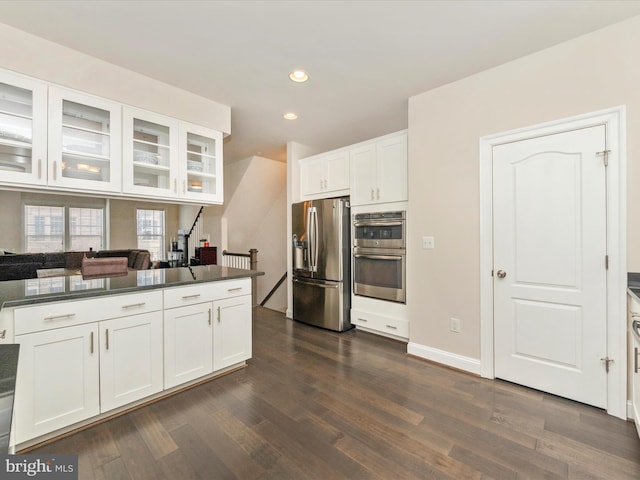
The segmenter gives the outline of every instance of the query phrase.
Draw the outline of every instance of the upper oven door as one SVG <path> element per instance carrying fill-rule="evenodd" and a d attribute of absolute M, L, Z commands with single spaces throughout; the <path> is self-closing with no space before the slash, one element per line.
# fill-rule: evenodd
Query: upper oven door
<path fill-rule="evenodd" d="M 401 249 L 405 248 L 405 220 L 375 220 L 371 219 L 361 220 L 356 219 L 354 222 L 354 246 L 359 247 L 397 248 Z"/>

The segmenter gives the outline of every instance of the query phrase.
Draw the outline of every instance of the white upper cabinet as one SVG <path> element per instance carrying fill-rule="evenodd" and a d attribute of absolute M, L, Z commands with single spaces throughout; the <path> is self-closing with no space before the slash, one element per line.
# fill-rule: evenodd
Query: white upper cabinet
<path fill-rule="evenodd" d="M 34 185 L 46 185 L 47 179 L 46 167 L 47 157 L 47 85 L 41 82 L 0 70 L 0 181 L 8 183 L 16 183 Z"/>
<path fill-rule="evenodd" d="M 350 192 L 352 205 L 362 205 L 403 201 L 407 201 L 407 132 L 389 135 L 350 150 L 351 174 Z"/>
<path fill-rule="evenodd" d="M 179 141 L 180 153 L 180 196 L 192 200 L 209 203 L 223 203 L 223 174 L 222 151 L 222 133 L 184 122 L 180 122 L 180 137 Z"/>
<path fill-rule="evenodd" d="M 223 157 L 221 132 L 70 89 L 61 87 L 0 69 L 0 185 L 19 186 L 49 191 L 97 192 L 117 196 L 163 199 L 188 203 L 223 204 Z"/>
<path fill-rule="evenodd" d="M 178 198 L 179 167 L 178 158 L 178 121 L 174 119 L 150 112 L 130 107 L 123 107 L 123 192 L 139 196 L 148 196 L 170 198 Z"/>
<path fill-rule="evenodd" d="M 94 191 L 117 192 L 121 191 L 121 108 L 120 104 L 71 90 L 49 87 L 49 141 L 48 184 L 52 186 Z"/>
<path fill-rule="evenodd" d="M 301 186 L 301 193 L 303 197 L 330 197 L 349 194 L 349 152 L 345 150 L 341 151 L 331 152 L 300 160 Z"/>

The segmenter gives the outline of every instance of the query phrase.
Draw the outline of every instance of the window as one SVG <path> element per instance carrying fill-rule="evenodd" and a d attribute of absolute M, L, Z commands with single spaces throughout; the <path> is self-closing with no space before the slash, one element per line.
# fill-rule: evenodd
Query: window
<path fill-rule="evenodd" d="M 33 206 L 29 205 L 25 207 L 25 252 L 30 253 L 53 252 L 64 251 L 64 207 L 38 206 Z"/>
<path fill-rule="evenodd" d="M 137 245 L 139 249 L 147 249 L 150 253 L 151 261 L 164 260 L 165 230 L 165 212 L 162 210 L 147 210 L 137 209 L 137 234 L 138 240 Z"/>
<path fill-rule="evenodd" d="M 104 230 L 104 210 L 100 208 L 83 208 L 59 206 L 25 205 L 25 252 L 30 253 L 55 252 L 70 250 L 99 250 L 103 248 Z"/>
<path fill-rule="evenodd" d="M 102 209 L 90 208 L 69 208 L 69 215 L 70 229 L 69 227 L 70 250 L 81 251 L 92 249 L 97 250 L 102 249 L 103 227 L 103 214 Z"/>

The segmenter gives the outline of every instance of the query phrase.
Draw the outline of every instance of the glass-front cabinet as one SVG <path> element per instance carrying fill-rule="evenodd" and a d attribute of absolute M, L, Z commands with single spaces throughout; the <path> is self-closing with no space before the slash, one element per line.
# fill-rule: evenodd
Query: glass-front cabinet
<path fill-rule="evenodd" d="M 121 188 L 121 107 L 117 103 L 77 92 L 53 87 L 49 88 L 49 185 L 98 191 L 119 192 Z"/>
<path fill-rule="evenodd" d="M 222 162 L 222 133 L 196 125 L 180 122 L 180 150 L 181 196 L 193 200 L 212 203 L 223 203 Z"/>
<path fill-rule="evenodd" d="M 0 72 L 0 181 L 4 183 L 17 183 L 33 185 L 45 185 L 47 181 L 46 163 L 47 159 L 47 120 L 46 116 L 47 106 L 47 85 L 38 81 L 6 72 Z"/>
<path fill-rule="evenodd" d="M 123 107 L 123 191 L 135 195 L 171 198 L 178 197 L 178 120 L 142 110 L 129 107 Z"/>

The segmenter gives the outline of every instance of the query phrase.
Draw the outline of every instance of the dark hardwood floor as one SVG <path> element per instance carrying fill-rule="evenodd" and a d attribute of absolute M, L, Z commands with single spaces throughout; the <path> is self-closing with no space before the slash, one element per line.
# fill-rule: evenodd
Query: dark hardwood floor
<path fill-rule="evenodd" d="M 244 369 L 41 447 L 36 453 L 78 453 L 80 479 L 386 479 L 640 479 L 640 443 L 634 425 L 609 416 L 601 410 L 500 381 L 491 381 L 406 356 L 406 344 L 358 331 L 337 334 L 286 320 L 282 314 L 258 307 L 255 317 L 253 358 Z"/>

